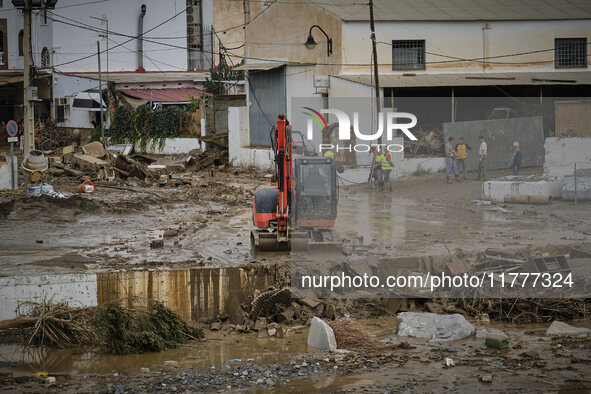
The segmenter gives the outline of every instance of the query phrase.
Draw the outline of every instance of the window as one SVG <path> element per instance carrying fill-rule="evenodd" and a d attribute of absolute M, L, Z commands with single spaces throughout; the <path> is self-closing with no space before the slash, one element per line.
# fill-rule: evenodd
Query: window
<path fill-rule="evenodd" d="M 55 101 L 55 121 L 60 123 L 63 122 L 70 117 L 70 107 L 68 103 L 68 99 L 66 98 L 56 98 Z"/>
<path fill-rule="evenodd" d="M 568 38 L 558 39 L 555 39 L 555 67 L 586 67 L 587 63 L 587 38 Z"/>
<path fill-rule="evenodd" d="M 393 70 L 424 69 L 425 69 L 425 40 L 392 40 L 392 58 Z"/>
<path fill-rule="evenodd" d="M 42 68 L 46 68 L 50 67 L 51 63 L 50 54 L 48 49 L 46 48 L 48 47 L 44 47 L 42 50 L 41 55 L 41 66 Z"/>
<path fill-rule="evenodd" d="M 19 32 L 18 39 L 18 55 L 20 56 L 24 56 L 24 50 L 23 46 L 24 38 L 24 30 L 20 30 Z"/>

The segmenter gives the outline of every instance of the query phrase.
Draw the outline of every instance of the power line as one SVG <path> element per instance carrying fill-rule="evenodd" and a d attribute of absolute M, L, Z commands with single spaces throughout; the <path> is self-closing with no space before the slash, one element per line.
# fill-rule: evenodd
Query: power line
<path fill-rule="evenodd" d="M 425 64 L 441 64 L 450 63 L 456 61 L 479 62 L 484 62 L 492 64 L 541 64 L 551 62 L 552 60 L 532 62 L 492 62 L 484 59 L 494 59 L 512 57 L 538 53 L 556 51 L 556 48 L 547 49 L 500 55 L 484 58 L 476 58 L 470 59 L 429 52 L 424 52 L 430 55 L 449 58 L 454 60 L 448 60 L 425 62 Z M 285 62 L 275 59 L 247 56 L 240 56 L 229 51 L 239 49 L 248 44 L 246 43 L 238 47 L 232 48 L 225 48 L 224 51 L 229 57 L 244 58 L 251 60 L 255 60 L 285 63 Z M 53 21 L 79 28 L 93 31 L 99 33 L 103 33 L 106 31 L 81 22 L 75 21 L 79 25 L 52 18 Z M 142 40 L 147 42 L 178 49 L 186 50 L 191 49 L 186 46 L 177 45 L 169 43 L 160 42 L 143 37 Z M 372 64 L 359 63 L 313 63 L 315 65 L 350 66 L 355 66 L 359 67 L 368 66 Z M 131 38 L 130 39 L 114 47 L 109 49 L 109 51 L 140 37 L 116 32 L 110 30 L 108 34 Z M 57 67 L 86 59 L 96 55 L 94 54 L 53 66 Z M 185 9 L 177 14 L 151 29 L 146 32 L 153 30 L 181 14 Z M 310 65 L 311 63 L 301 62 L 287 62 L 286 65 Z M 200 52 L 207 53 L 214 55 L 219 54 L 214 51 L 201 50 Z M 391 63 L 381 63 L 380 66 L 386 66 L 391 65 Z M 381 44 L 392 45 L 382 41 Z M 263 14 L 264 10 L 257 15 Z M 586 44 L 591 46 L 591 43 Z M 254 20 L 253 18 L 249 23 Z M 62 16 L 54 15 L 60 17 Z"/>
<path fill-rule="evenodd" d="M 188 8 L 188 7 L 169 18 L 157 25 L 147 30 L 144 34 L 150 32 L 174 19 L 179 15 L 185 12 Z M 75 60 L 52 66 L 54 67 L 58 67 L 69 64 L 81 61 L 89 58 L 95 56 L 95 54 L 91 54 L 82 58 L 76 59 Z M 126 41 L 108 50 L 113 49 L 123 45 L 131 41 L 140 37 L 142 35 L 137 35 Z M 106 52 L 106 50 L 102 50 L 100 53 Z M 47 69 L 52 67 L 46 67 L 41 69 Z"/>

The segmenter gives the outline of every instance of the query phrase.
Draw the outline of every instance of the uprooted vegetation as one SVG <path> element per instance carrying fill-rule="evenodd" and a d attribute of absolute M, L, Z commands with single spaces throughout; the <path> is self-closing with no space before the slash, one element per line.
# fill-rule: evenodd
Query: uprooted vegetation
<path fill-rule="evenodd" d="M 151 304 L 150 308 L 132 307 L 124 307 L 114 301 L 95 307 L 73 308 L 64 303 L 25 303 L 20 306 L 28 309 L 28 317 L 21 321 L 25 327 L 22 331 L 24 344 L 31 345 L 67 348 L 81 346 L 107 353 L 122 354 L 154 352 L 177 347 L 191 339 L 199 339 L 203 337 L 202 330 L 188 325 L 178 315 L 161 303 L 156 301 Z"/>

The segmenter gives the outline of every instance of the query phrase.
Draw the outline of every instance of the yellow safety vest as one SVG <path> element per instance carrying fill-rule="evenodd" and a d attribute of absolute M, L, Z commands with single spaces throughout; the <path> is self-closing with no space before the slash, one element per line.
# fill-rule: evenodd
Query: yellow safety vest
<path fill-rule="evenodd" d="M 329 150 L 330 151 L 326 151 L 323 156 L 325 157 L 329 157 L 334 158 L 334 152 L 333 152 Z"/>
<path fill-rule="evenodd" d="M 388 157 L 389 155 L 391 159 L 391 157 L 389 153 L 388 156 L 387 156 L 383 154 L 379 154 L 375 159 L 376 163 L 381 163 L 381 169 L 386 171 L 392 169 L 392 167 L 389 161 L 388 162 Z"/>

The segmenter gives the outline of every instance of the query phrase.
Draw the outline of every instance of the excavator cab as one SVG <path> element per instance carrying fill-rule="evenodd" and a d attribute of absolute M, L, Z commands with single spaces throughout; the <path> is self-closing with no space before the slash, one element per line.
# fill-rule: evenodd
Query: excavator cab
<path fill-rule="evenodd" d="M 274 152 L 277 186 L 259 187 L 255 192 L 253 204 L 253 222 L 256 227 L 251 232 L 251 245 L 255 251 L 288 251 L 301 250 L 308 251 L 326 247 L 333 248 L 342 248 L 342 243 L 337 238 L 333 230 L 337 213 L 338 194 L 337 189 L 337 172 L 342 172 L 341 166 L 337 166 L 333 158 L 308 157 L 304 156 L 299 158 L 293 156 L 293 144 L 291 127 L 284 114 L 279 114 L 277 118 L 277 126 L 272 128 L 270 134 L 271 144 Z"/>
<path fill-rule="evenodd" d="M 295 160 L 295 195 L 293 207 L 294 209 L 294 226 L 300 228 L 322 228 L 333 227 L 336 219 L 338 199 L 336 165 L 333 158 L 300 158 Z"/>

